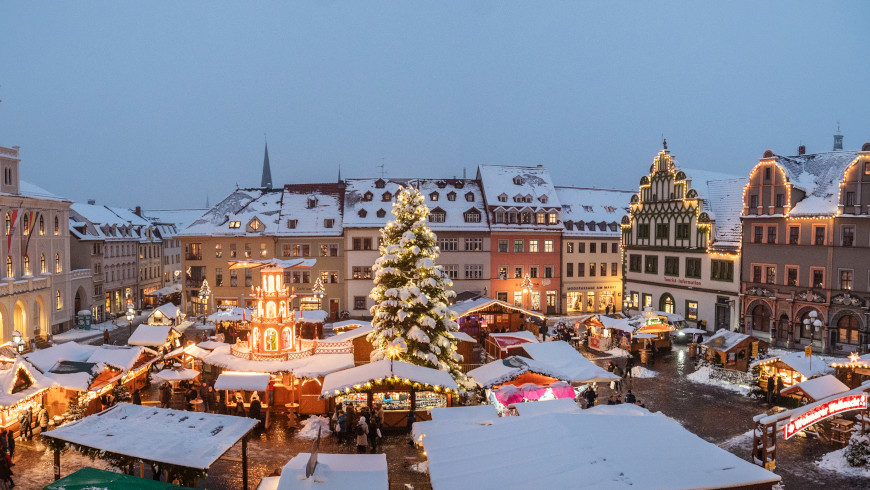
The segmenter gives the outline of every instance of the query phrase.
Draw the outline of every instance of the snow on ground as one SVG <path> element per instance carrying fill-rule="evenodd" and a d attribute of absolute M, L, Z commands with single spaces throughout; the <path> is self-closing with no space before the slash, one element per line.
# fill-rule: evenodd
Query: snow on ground
<path fill-rule="evenodd" d="M 318 428 L 322 428 L 321 437 L 325 437 L 331 434 L 331 430 L 329 428 L 329 418 L 320 416 L 313 415 L 306 420 L 298 431 L 295 437 L 307 440 L 313 440 L 317 438 L 318 432 Z"/>
<path fill-rule="evenodd" d="M 845 355 L 835 356 L 826 354 L 824 355 L 815 352 L 814 348 L 813 356 L 821 359 L 828 365 L 833 362 L 841 361 L 848 358 L 848 356 L 844 354 Z M 768 350 L 768 357 L 784 356 L 792 353 L 796 350 L 789 350 L 781 348 L 770 347 Z"/>
<path fill-rule="evenodd" d="M 74 328 L 68 331 L 58 334 L 52 336 L 52 341 L 56 344 L 64 343 L 72 341 L 77 341 L 92 338 L 102 337 L 104 331 L 111 331 L 116 330 L 119 326 L 109 322 L 92 325 L 90 330 Z M 124 320 L 124 324 L 126 325 L 126 320 Z"/>
<path fill-rule="evenodd" d="M 708 366 L 702 366 L 692 373 L 686 376 L 687 379 L 696 383 L 720 387 L 724 389 L 739 393 L 745 396 L 750 392 L 751 387 L 744 385 L 738 385 L 725 382 L 721 380 L 711 378 L 711 374 L 713 373 L 713 369 Z"/>
<path fill-rule="evenodd" d="M 753 437 L 753 428 L 743 433 L 735 436 L 722 442 L 717 444 L 722 449 L 730 450 L 750 443 Z"/>
<path fill-rule="evenodd" d="M 636 366 L 632 368 L 631 375 L 634 378 L 650 378 L 657 377 L 658 373 L 643 366 Z"/>
<path fill-rule="evenodd" d="M 821 460 L 814 462 L 816 466 L 822 469 L 831 471 L 843 475 L 855 476 L 867 478 L 870 478 L 870 467 L 852 467 L 846 460 L 844 454 L 848 446 L 829 453 L 822 457 Z"/>
<path fill-rule="evenodd" d="M 428 473 L 428 464 L 427 460 L 422 462 L 415 463 L 409 466 L 412 471 L 423 473 Z"/>

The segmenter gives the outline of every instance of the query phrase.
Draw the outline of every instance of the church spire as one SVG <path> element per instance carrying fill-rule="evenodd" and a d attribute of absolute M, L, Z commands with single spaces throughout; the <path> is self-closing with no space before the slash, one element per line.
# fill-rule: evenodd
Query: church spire
<path fill-rule="evenodd" d="M 266 142 L 261 182 L 261 186 L 268 189 L 272 189 L 272 179 L 269 160 L 268 147 L 268 143 Z"/>

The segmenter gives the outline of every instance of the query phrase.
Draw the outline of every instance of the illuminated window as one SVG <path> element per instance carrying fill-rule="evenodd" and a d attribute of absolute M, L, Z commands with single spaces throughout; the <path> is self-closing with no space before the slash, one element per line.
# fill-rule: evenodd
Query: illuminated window
<path fill-rule="evenodd" d="M 25 275 L 32 275 L 31 269 L 30 266 L 30 261 L 29 257 L 25 255 L 23 258 L 24 272 Z"/>
<path fill-rule="evenodd" d="M 544 240 L 544 252 L 546 253 L 550 253 L 554 252 L 554 241 L 552 240 Z"/>
<path fill-rule="evenodd" d="M 538 240 L 529 240 L 529 252 L 536 253 L 539 251 L 538 242 Z"/>
<path fill-rule="evenodd" d="M 10 235 L 11 231 L 11 219 L 9 213 L 6 213 L 5 218 L 5 232 L 7 236 Z"/>
<path fill-rule="evenodd" d="M 56 292 L 56 309 L 60 311 L 63 307 L 63 300 L 60 289 L 59 291 L 58 289 Z"/>
<path fill-rule="evenodd" d="M 12 260 L 11 256 L 7 256 L 6 263 L 6 277 L 10 278 L 14 277 L 13 263 Z"/>
<path fill-rule="evenodd" d="M 56 216 L 54 219 L 54 235 L 60 235 L 60 225 L 59 218 Z"/>
<path fill-rule="evenodd" d="M 61 262 L 60 255 L 59 253 L 56 253 L 55 262 L 55 269 L 56 273 L 58 273 L 62 272 Z"/>
<path fill-rule="evenodd" d="M 41 253 L 40 260 L 40 269 L 41 273 L 47 273 L 47 268 L 46 264 L 45 255 Z"/>
<path fill-rule="evenodd" d="M 221 258 L 222 256 L 222 244 L 216 244 L 215 247 L 215 257 L 217 258 Z"/>
<path fill-rule="evenodd" d="M 278 351 L 278 337 L 277 332 L 274 328 L 270 328 L 266 330 L 265 336 L 264 349 L 267 351 Z"/>
<path fill-rule="evenodd" d="M 22 220 L 23 222 L 23 228 L 24 234 L 29 234 L 30 232 L 30 228 L 31 224 L 30 222 L 29 215 L 25 212 Z"/>
<path fill-rule="evenodd" d="M 39 225 L 38 223 L 39 229 L 39 235 L 43 237 L 45 233 L 44 218 L 45 217 L 41 216 L 39 218 Z"/>

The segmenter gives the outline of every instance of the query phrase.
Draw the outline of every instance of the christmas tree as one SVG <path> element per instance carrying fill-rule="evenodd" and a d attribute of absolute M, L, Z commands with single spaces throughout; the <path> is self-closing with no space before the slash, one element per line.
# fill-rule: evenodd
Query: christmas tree
<path fill-rule="evenodd" d="M 392 212 L 396 217 L 381 230 L 382 241 L 379 248 L 381 255 L 373 266 L 375 285 L 369 296 L 377 303 L 371 308 L 373 332 L 367 336 L 375 348 L 371 356 L 372 361 L 390 358 L 449 372 L 457 381 L 464 378 L 459 366 L 462 356 L 456 352 L 457 341 L 451 333 L 458 331 L 454 313 L 448 309 L 447 301 L 456 294 L 450 289 L 452 282 L 435 262 L 439 255 L 435 235 L 427 225 L 429 210 L 417 189 L 399 187 Z"/>

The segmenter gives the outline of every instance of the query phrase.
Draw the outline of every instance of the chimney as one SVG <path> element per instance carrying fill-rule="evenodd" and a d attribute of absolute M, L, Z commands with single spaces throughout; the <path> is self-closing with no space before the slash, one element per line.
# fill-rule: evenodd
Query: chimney
<path fill-rule="evenodd" d="M 804 145 L 800 145 L 798 148 L 798 155 L 805 155 L 806 153 L 806 146 Z"/>
<path fill-rule="evenodd" d="M 138 216 L 142 216 L 141 206 L 136 206 L 135 209 L 134 213 Z"/>
<path fill-rule="evenodd" d="M 95 205 L 96 203 L 97 202 L 93 199 L 89 199 L 87 202 L 87 204 L 91 205 Z"/>

